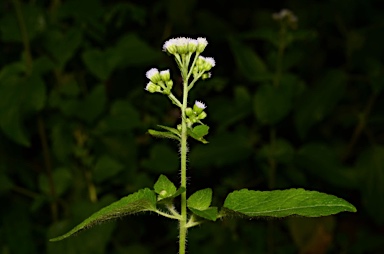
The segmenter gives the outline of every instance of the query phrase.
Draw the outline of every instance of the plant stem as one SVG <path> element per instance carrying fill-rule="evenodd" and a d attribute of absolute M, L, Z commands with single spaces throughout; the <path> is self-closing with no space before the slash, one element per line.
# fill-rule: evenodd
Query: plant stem
<path fill-rule="evenodd" d="M 183 102 L 181 111 L 182 115 L 181 141 L 181 187 L 184 187 L 186 191 L 186 163 L 187 159 L 186 160 L 187 152 L 187 128 L 185 111 L 187 106 L 188 90 L 188 82 L 185 75 L 183 75 L 185 78 L 183 82 Z M 186 243 L 187 227 L 186 225 L 187 221 L 186 198 L 187 196 L 185 190 L 181 195 L 181 218 L 179 222 L 179 254 L 185 254 Z"/>

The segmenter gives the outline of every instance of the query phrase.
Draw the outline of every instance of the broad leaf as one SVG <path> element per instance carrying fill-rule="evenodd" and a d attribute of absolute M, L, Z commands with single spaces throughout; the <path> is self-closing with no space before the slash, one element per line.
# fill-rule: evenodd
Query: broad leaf
<path fill-rule="evenodd" d="M 93 214 L 88 218 L 67 233 L 61 236 L 49 240 L 52 241 L 59 241 L 68 237 L 83 230 L 91 227 L 102 222 L 132 214 L 145 211 L 156 211 L 156 198 L 155 194 L 151 189 L 146 188 L 142 189 L 119 200 Z"/>
<path fill-rule="evenodd" d="M 192 208 L 189 208 L 194 214 L 205 219 L 213 221 L 216 221 L 218 213 L 217 207 L 209 207 L 209 208 L 201 210 Z"/>
<path fill-rule="evenodd" d="M 187 206 L 190 208 L 201 210 L 207 209 L 210 205 L 212 200 L 212 189 L 208 188 L 205 189 L 201 190 L 200 190 L 196 192 L 189 197 L 187 201 Z"/>
<path fill-rule="evenodd" d="M 310 217 L 326 216 L 345 211 L 356 212 L 356 208 L 351 204 L 344 200 L 335 196 L 315 191 L 309 191 L 302 189 L 274 190 L 275 191 L 256 191 L 244 189 L 243 190 L 235 191 L 228 195 L 224 203 L 224 214 L 228 213 L 229 214 L 236 213 L 252 217 L 284 217 L 292 215 L 296 215 Z"/>
<path fill-rule="evenodd" d="M 174 184 L 165 176 L 164 175 L 160 175 L 159 179 L 157 181 L 154 186 L 154 191 L 158 194 L 159 194 L 158 200 L 165 199 L 163 198 L 168 198 L 175 194 L 177 189 L 176 188 Z"/>

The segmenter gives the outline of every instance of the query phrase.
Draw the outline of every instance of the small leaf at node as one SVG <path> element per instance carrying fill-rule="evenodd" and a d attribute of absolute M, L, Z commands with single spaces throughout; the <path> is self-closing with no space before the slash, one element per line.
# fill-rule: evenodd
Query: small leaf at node
<path fill-rule="evenodd" d="M 335 196 L 315 191 L 309 191 L 302 189 L 274 190 L 275 191 L 256 191 L 244 189 L 243 190 L 235 191 L 228 195 L 224 203 L 224 215 L 241 214 L 252 217 L 264 217 L 268 216 L 273 217 L 284 217 L 292 215 L 296 215 L 310 217 L 315 217 L 326 216 L 346 211 L 352 212 L 356 212 L 356 208 L 348 202 Z"/>
<path fill-rule="evenodd" d="M 208 133 L 208 131 L 209 127 L 205 125 L 200 125 L 198 126 L 197 126 L 192 129 L 188 128 L 188 130 L 187 131 L 189 136 L 203 143 L 203 144 L 207 144 L 208 142 L 202 137 Z M 200 126 L 205 126 L 207 127 L 203 127 L 196 129 L 196 128 Z"/>
<path fill-rule="evenodd" d="M 162 199 L 170 197 L 175 194 L 177 189 L 176 188 L 174 184 L 165 176 L 164 175 L 160 175 L 159 179 L 157 181 L 154 186 L 154 189 L 157 194 L 159 194 L 159 200 Z"/>
<path fill-rule="evenodd" d="M 188 208 L 192 208 L 200 210 L 204 210 L 208 208 L 210 206 L 212 199 L 212 189 L 208 188 L 205 189 L 201 190 L 200 190 L 196 192 L 189 197 L 187 201 L 187 204 Z"/>
<path fill-rule="evenodd" d="M 194 214 L 205 219 L 213 221 L 216 221 L 218 213 L 217 207 L 209 207 L 209 208 L 202 210 L 195 209 L 193 208 L 189 208 Z"/>
<path fill-rule="evenodd" d="M 151 189 L 146 188 L 140 190 L 121 199 L 115 202 L 93 214 L 88 218 L 67 233 L 61 236 L 49 240 L 52 241 L 59 241 L 68 237 L 83 230 L 91 227 L 102 222 L 132 214 L 145 211 L 156 211 L 156 195 Z"/>
<path fill-rule="evenodd" d="M 192 131 L 196 136 L 200 138 L 208 134 L 209 126 L 205 125 L 197 125 L 199 126 L 195 126 Z"/>

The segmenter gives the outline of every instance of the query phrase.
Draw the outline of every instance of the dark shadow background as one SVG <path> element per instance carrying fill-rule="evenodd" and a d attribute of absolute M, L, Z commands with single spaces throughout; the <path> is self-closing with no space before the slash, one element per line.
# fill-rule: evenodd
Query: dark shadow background
<path fill-rule="evenodd" d="M 153 67 L 164 69 L 170 68 L 174 84 L 174 94 L 181 96 L 180 79 L 174 60 L 161 51 L 164 41 L 177 36 L 206 37 L 209 43 L 203 55 L 215 58 L 217 64 L 212 71 L 212 78 L 198 83 L 190 95 L 191 101 L 200 100 L 206 103 L 208 116 L 205 122 L 211 127 L 207 146 L 190 140 L 189 169 L 189 193 L 209 186 L 214 192 L 214 205 L 220 207 L 229 191 L 244 188 L 262 190 L 300 187 L 324 192 L 344 198 L 357 207 L 358 213 L 342 213 L 335 216 L 310 219 L 296 217 L 276 220 L 225 219 L 216 223 L 207 223 L 190 230 L 188 242 L 189 253 L 380 253 L 384 250 L 384 105 L 383 101 L 384 75 L 383 55 L 384 33 L 383 2 L 378 0 L 272 1 L 202 1 L 190 0 L 130 1 L 66 0 L 38 1 L 4 0 L 0 5 L 0 253 L 82 253 L 177 253 L 177 223 L 157 216 L 141 214 L 103 224 L 61 242 L 49 243 L 48 239 L 64 233 L 98 209 L 141 188 L 152 187 L 161 172 L 178 183 L 178 143 L 152 138 L 145 132 L 157 124 L 176 126 L 179 121 L 179 114 L 166 97 L 146 92 L 146 71 Z M 284 8 L 291 10 L 298 19 L 297 24 L 272 19 L 272 15 Z"/>

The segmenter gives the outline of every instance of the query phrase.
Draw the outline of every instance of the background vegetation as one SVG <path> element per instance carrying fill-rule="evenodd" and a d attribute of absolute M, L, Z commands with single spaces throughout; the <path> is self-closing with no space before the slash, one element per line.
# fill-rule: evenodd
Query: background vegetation
<path fill-rule="evenodd" d="M 263 221 L 233 220 L 205 224 L 189 231 L 189 253 L 382 253 L 384 249 L 384 65 L 384 20 L 382 16 L 383 3 L 378 0 L 272 1 L 222 0 L 207 1 L 185 0 L 136 1 L 64 0 L 40 1 L 2 0 L 0 7 L 0 253 L 137 253 L 177 253 L 177 224 L 157 216 L 141 215 L 105 224 L 58 243 L 49 243 L 47 239 L 65 232 L 99 208 L 143 187 L 151 187 L 161 172 L 178 183 L 178 147 L 173 141 L 152 139 L 145 131 L 157 124 L 174 125 L 179 121 L 178 112 L 164 96 L 151 95 L 144 90 L 146 83 L 145 72 L 152 67 L 171 68 L 175 84 L 175 93 L 180 95 L 180 78 L 173 60 L 160 50 L 165 40 L 176 36 L 207 37 L 209 43 L 205 55 L 214 57 L 217 63 L 212 79 L 197 84 L 191 97 L 207 103 L 208 123 L 211 127 L 207 146 L 190 141 L 189 171 L 190 191 L 212 186 L 214 192 L 214 204 L 221 206 L 227 192 L 243 188 L 264 190 L 298 187 L 326 192 L 346 199 L 357 207 L 358 213 L 311 219 L 293 218 Z M 286 26 L 272 19 L 272 14 L 288 7 L 298 18 L 297 28 Z"/>

